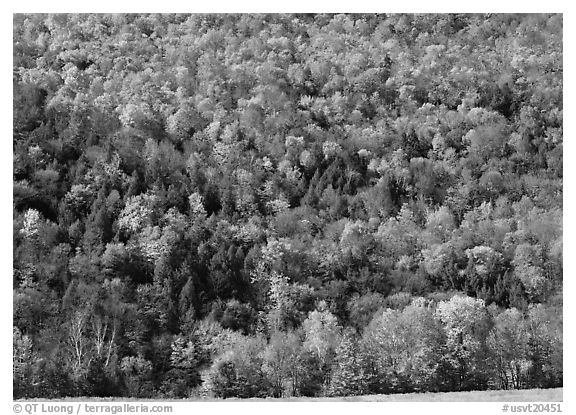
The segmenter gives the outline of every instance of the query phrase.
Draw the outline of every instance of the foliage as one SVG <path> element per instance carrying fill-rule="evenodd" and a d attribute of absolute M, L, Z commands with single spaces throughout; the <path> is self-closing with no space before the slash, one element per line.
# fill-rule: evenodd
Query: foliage
<path fill-rule="evenodd" d="M 13 19 L 13 219 L 14 397 L 121 396 L 176 398 L 205 393 L 223 397 L 347 395 L 363 393 L 562 386 L 563 22 L 561 14 L 14 14 Z"/>

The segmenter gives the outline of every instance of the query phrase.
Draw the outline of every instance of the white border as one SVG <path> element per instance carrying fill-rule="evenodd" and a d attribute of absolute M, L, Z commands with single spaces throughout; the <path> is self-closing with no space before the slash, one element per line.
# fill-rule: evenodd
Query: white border
<path fill-rule="evenodd" d="M 287 2 L 241 1 L 198 2 L 149 1 L 141 2 L 128 2 L 104 0 L 95 2 L 66 1 L 26 1 L 2 5 L 1 23 L 2 55 L 6 58 L 2 67 L 3 92 L 2 101 L 2 129 L 0 175 L 4 200 L 0 205 L 0 216 L 4 228 L 0 253 L 2 262 L 3 287 L 0 291 L 1 329 L 2 333 L 0 367 L 2 384 L 1 401 L 6 413 L 10 413 L 12 406 L 12 370 L 11 353 L 12 292 L 10 288 L 12 277 L 12 218 L 11 203 L 7 200 L 12 198 L 12 105 L 11 83 L 12 29 L 12 14 L 30 12 L 179 12 L 205 13 L 212 12 L 226 13 L 283 12 L 458 12 L 497 12 L 501 13 L 520 12 L 547 12 L 564 13 L 564 72 L 569 75 L 564 78 L 564 111 L 565 115 L 564 136 L 568 137 L 564 150 L 564 227 L 565 231 L 564 250 L 568 255 L 564 265 L 564 292 L 568 294 L 564 306 L 564 351 L 574 351 L 573 328 L 574 302 L 570 296 L 574 291 L 574 267 L 570 253 L 576 252 L 574 241 L 574 183 L 574 122 L 574 55 L 572 39 L 576 39 L 575 27 L 576 21 L 567 1 L 551 1 L 527 2 L 484 0 L 480 2 L 446 1 L 381 1 L 377 2 L 341 0 L 329 1 L 293 0 Z M 295 410 L 309 412 L 360 411 L 364 413 L 467 414 L 482 414 L 501 413 L 501 405 L 496 403 L 353 403 L 344 402 L 334 403 L 295 403 L 291 405 L 249 402 L 240 404 L 224 403 L 193 403 L 171 402 L 175 409 L 173 413 L 211 412 L 221 410 L 245 413 L 268 413 L 287 414 Z M 563 413 L 574 413 L 573 398 L 574 384 L 571 370 L 574 366 L 573 353 L 564 353 L 565 368 Z"/>

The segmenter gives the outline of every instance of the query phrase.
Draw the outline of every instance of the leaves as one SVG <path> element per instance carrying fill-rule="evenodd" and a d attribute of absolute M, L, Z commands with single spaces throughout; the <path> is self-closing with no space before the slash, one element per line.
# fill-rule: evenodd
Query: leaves
<path fill-rule="evenodd" d="M 544 330 L 562 293 L 563 101 L 562 16 L 557 14 L 439 14 L 197 15 L 17 14 L 13 16 L 14 325 L 19 331 L 18 349 L 31 355 L 36 363 L 25 368 L 37 386 L 19 383 L 14 396 L 58 397 L 89 394 L 177 398 L 207 392 L 222 396 L 285 396 L 395 392 L 562 385 L 561 350 L 557 327 Z M 527 331 L 528 345 L 518 340 Z"/>

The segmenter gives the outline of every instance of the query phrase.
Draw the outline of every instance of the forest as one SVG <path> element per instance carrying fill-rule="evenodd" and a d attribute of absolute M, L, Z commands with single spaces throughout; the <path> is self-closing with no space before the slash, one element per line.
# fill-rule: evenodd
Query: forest
<path fill-rule="evenodd" d="M 562 287 L 563 109 L 563 17 L 558 14 L 14 14 L 13 23 L 13 398 L 110 397 L 153 398 L 335 396 L 421 392 L 560 387 L 563 383 Z"/>

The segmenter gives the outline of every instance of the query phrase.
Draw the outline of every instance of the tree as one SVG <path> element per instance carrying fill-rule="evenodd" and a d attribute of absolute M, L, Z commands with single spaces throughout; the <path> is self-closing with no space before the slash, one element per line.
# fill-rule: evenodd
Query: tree
<path fill-rule="evenodd" d="M 304 321 L 302 325 L 305 337 L 302 347 L 318 359 L 318 368 L 323 374 L 323 383 L 326 387 L 329 380 L 330 368 L 334 358 L 336 348 L 339 342 L 341 332 L 341 328 L 335 316 L 327 310 L 325 303 L 321 302 L 316 310 L 309 313 L 308 318 Z"/>
<path fill-rule="evenodd" d="M 152 215 L 153 214 L 152 205 L 156 200 L 154 196 L 145 194 L 143 195 L 133 196 L 128 199 L 125 206 L 118 217 L 118 224 L 119 230 L 131 233 L 139 232 L 146 225 L 151 223 Z"/>
<path fill-rule="evenodd" d="M 126 356 L 121 360 L 120 369 L 124 378 L 124 382 L 127 389 L 128 396 L 141 398 L 149 396 L 152 392 L 150 378 L 152 371 L 152 363 L 140 356 Z"/>
<path fill-rule="evenodd" d="M 491 322 L 483 300 L 462 296 L 455 295 L 448 301 L 442 301 L 437 305 L 436 316 L 443 324 L 446 335 L 446 353 L 444 357 L 449 367 L 449 379 L 443 379 L 444 382 L 451 382 L 450 388 L 461 390 L 485 389 L 487 385 L 489 372 L 489 356 L 486 341 L 488 333 L 491 327 Z"/>
<path fill-rule="evenodd" d="M 38 235 L 39 231 L 39 227 L 41 223 L 41 218 L 39 212 L 33 209 L 30 209 L 25 212 L 23 227 L 20 231 L 25 238 L 32 239 Z"/>
<path fill-rule="evenodd" d="M 187 340 L 182 337 L 176 337 L 171 345 L 170 364 L 170 370 L 167 371 L 161 387 L 166 396 L 175 397 L 188 397 L 192 389 L 200 383 L 200 376 L 198 370 L 200 362 L 198 348 L 192 340 Z"/>
<path fill-rule="evenodd" d="M 218 397 L 226 398 L 231 397 L 247 398 L 251 397 L 266 396 L 269 385 L 262 366 L 263 362 L 262 355 L 266 345 L 265 341 L 260 337 L 246 337 L 238 334 L 232 340 L 214 360 L 209 371 L 207 382 L 211 393 Z"/>
<path fill-rule="evenodd" d="M 542 257 L 543 255 L 541 246 L 523 243 L 516 246 L 513 262 L 514 268 L 514 273 L 523 284 L 529 296 L 535 299 L 543 298 L 549 289 L 550 285 L 550 281 L 546 277 L 543 268 L 543 264 Z"/>
<path fill-rule="evenodd" d="M 13 327 L 13 386 L 14 390 L 13 393 L 15 397 L 23 397 L 30 396 L 32 391 L 32 385 L 34 384 L 33 375 L 33 365 L 35 357 L 34 355 L 32 341 L 28 336 L 22 334 L 20 330 L 16 327 Z"/>
<path fill-rule="evenodd" d="M 556 307 L 547 306 L 540 304 L 530 306 L 528 312 L 527 321 L 529 334 L 528 341 L 528 356 L 531 361 L 531 366 L 528 372 L 528 381 L 531 387 L 553 387 L 562 385 L 563 373 L 563 356 L 562 315 Z"/>
<path fill-rule="evenodd" d="M 331 378 L 328 393 L 333 396 L 348 396 L 361 395 L 366 389 L 363 367 L 357 341 L 355 334 L 352 330 L 346 330 L 335 352 L 336 354 L 334 361 L 335 366 Z"/>
<path fill-rule="evenodd" d="M 361 296 L 355 296 L 348 302 L 347 306 L 350 323 L 360 332 L 365 328 L 372 319 L 375 313 L 384 306 L 385 300 L 384 296 L 378 293 L 368 293 Z"/>
<path fill-rule="evenodd" d="M 471 249 L 467 249 L 465 252 L 468 257 L 468 267 L 466 271 L 466 279 L 465 284 L 470 294 L 474 294 L 484 299 L 488 302 L 492 301 L 493 294 L 495 285 L 499 276 L 503 274 L 503 258 L 501 254 L 490 247 L 482 246 L 477 246 Z"/>
<path fill-rule="evenodd" d="M 434 318 L 433 312 L 420 298 L 402 310 L 396 310 L 388 309 L 378 312 L 365 330 L 362 337 L 361 346 L 365 364 L 365 378 L 369 390 L 373 393 L 384 393 L 414 390 L 432 390 L 437 387 L 438 366 L 442 342 L 441 330 Z"/>
<path fill-rule="evenodd" d="M 89 339 L 87 335 L 88 325 L 88 315 L 87 310 L 78 310 L 72 314 L 67 324 L 67 332 L 68 336 L 67 341 L 71 359 L 70 364 L 72 371 L 72 377 L 76 383 L 81 383 L 93 358 L 90 348 Z"/>
<path fill-rule="evenodd" d="M 532 363 L 528 358 L 528 343 L 529 335 L 526 324 L 525 318 L 521 312 L 514 308 L 510 308 L 502 311 L 494 318 L 494 326 L 488 337 L 488 345 L 495 358 L 495 364 L 498 375 L 499 384 L 502 389 L 518 389 L 523 388 L 526 384 L 528 371 Z"/>
<path fill-rule="evenodd" d="M 271 336 L 263 355 L 263 364 L 262 369 L 268 378 L 272 388 L 272 393 L 274 397 L 295 396 L 299 393 L 299 387 L 303 369 L 300 360 L 301 342 L 297 334 L 293 332 L 286 332 L 275 331 Z"/>

